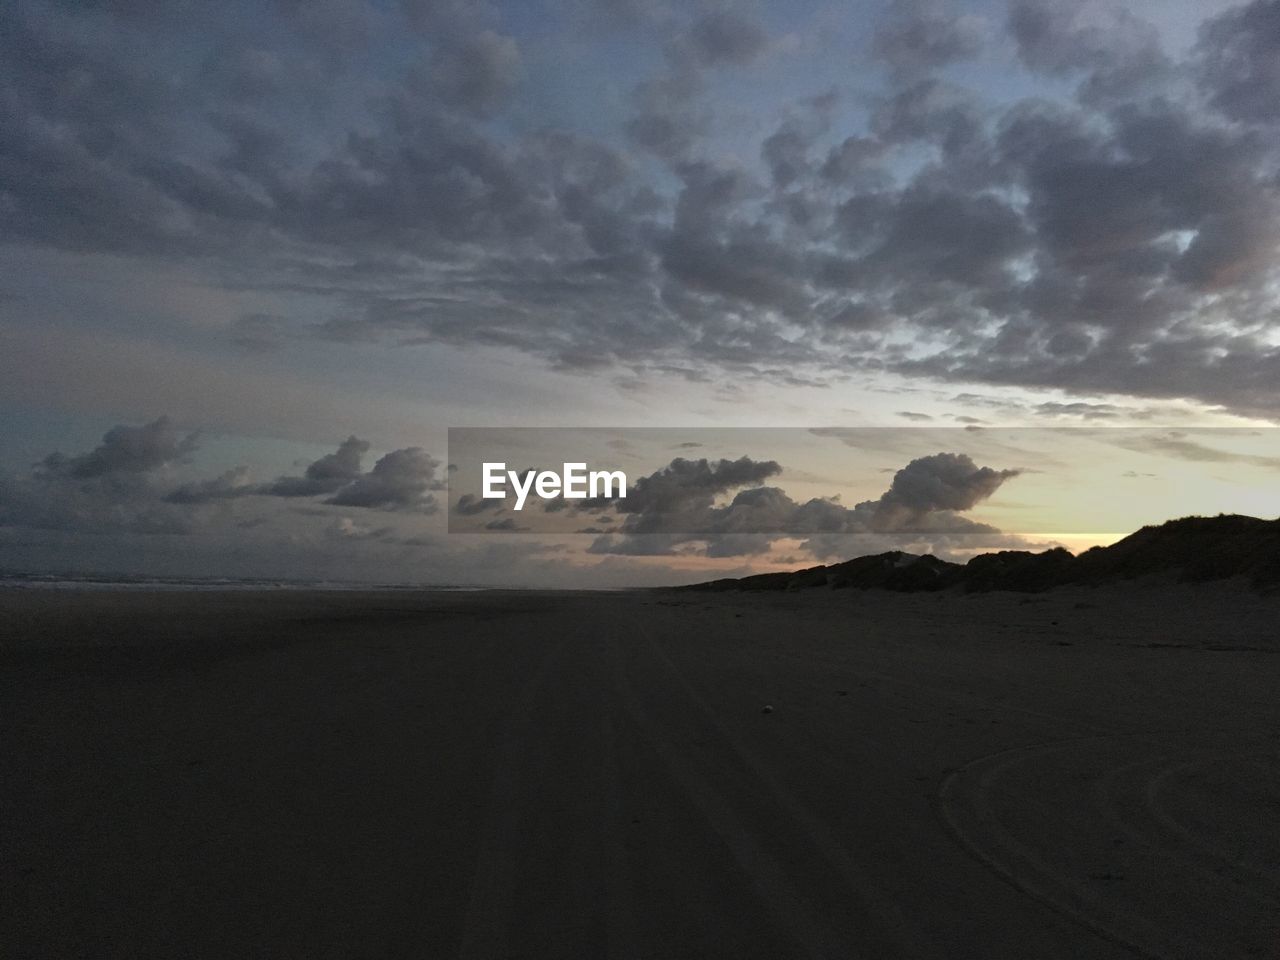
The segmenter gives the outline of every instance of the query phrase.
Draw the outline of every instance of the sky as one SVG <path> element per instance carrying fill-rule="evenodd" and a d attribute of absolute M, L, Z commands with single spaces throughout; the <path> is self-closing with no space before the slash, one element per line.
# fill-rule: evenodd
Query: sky
<path fill-rule="evenodd" d="M 666 2 L 662 0 L 258 0 L 239 2 L 16 0 L 0 19 L 0 570 L 88 571 L 546 586 L 627 586 L 805 564 L 874 546 L 954 552 L 956 531 L 987 530 L 991 546 L 1039 546 L 1051 532 L 1103 542 L 1168 512 L 1276 512 L 1272 427 L 1280 416 L 1280 0 L 1097 2 Z M 450 490 L 449 427 L 788 428 L 786 441 L 654 447 L 634 472 L 696 515 L 679 533 L 655 528 L 641 506 L 612 515 L 608 534 L 451 533 L 460 493 Z M 1128 440 L 1080 447 L 1078 456 L 977 443 L 978 432 L 1005 427 L 1119 429 Z M 889 457 L 829 430 L 900 427 Z M 913 528 L 884 529 L 909 501 Z"/>

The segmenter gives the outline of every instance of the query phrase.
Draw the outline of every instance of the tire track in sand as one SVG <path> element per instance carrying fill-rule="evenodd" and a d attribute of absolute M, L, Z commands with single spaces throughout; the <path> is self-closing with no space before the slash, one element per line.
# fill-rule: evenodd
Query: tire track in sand
<path fill-rule="evenodd" d="M 490 960 L 507 955 L 508 924 L 515 895 L 515 866 L 512 853 L 520 844 L 520 811 L 515 800 L 519 784 L 523 753 L 524 729 L 531 721 L 537 696 L 568 640 L 563 637 L 550 645 L 522 687 L 505 722 L 479 845 L 469 905 L 466 914 L 459 956 L 460 960 Z"/>
<path fill-rule="evenodd" d="M 655 669 L 663 690 L 677 692 L 681 722 L 696 723 L 700 739 L 719 741 L 723 749 L 707 748 L 702 755 L 723 757 L 732 766 L 730 783 L 712 781 L 712 770 L 672 745 L 681 733 L 641 701 L 615 639 L 610 641 L 620 702 L 638 726 L 649 733 L 651 744 L 672 776 L 730 853 L 764 907 L 807 957 L 845 957 L 928 954 L 927 944 L 917 944 L 898 904 L 884 894 L 850 858 L 828 825 L 777 779 L 762 759 L 746 747 L 691 685 L 655 640 L 647 635 L 632 639 L 632 651 Z M 804 864 L 818 865 L 825 876 L 817 896 L 806 895 L 806 880 L 786 863 L 795 859 L 792 850 L 805 850 Z M 767 836 L 754 831 L 748 821 L 760 819 L 762 802 L 770 817 Z M 823 912 L 816 901 L 838 899 L 838 910 Z M 781 842 L 789 847 L 786 858 L 769 850 Z"/>
<path fill-rule="evenodd" d="M 1269 956 L 1267 943 L 1276 943 L 1271 895 L 1248 886 L 1240 874 L 1206 868 L 1204 853 L 1175 842 L 1168 831 L 1155 829 L 1160 820 L 1154 801 L 1175 773 L 1188 767 L 1184 753 L 1139 734 L 1065 739 L 1028 745 L 977 758 L 949 774 L 939 789 L 939 810 L 946 826 L 966 850 L 1017 889 L 1051 907 L 1065 917 L 1143 957 L 1216 959 L 1228 956 Z M 1221 816 L 1229 821 L 1240 814 L 1223 796 Z"/>

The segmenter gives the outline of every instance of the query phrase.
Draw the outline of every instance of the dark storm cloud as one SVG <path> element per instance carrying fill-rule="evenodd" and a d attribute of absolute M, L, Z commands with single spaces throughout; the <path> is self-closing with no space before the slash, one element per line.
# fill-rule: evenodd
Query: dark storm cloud
<path fill-rule="evenodd" d="M 764 140 L 761 146 L 761 156 L 769 168 L 774 184 L 779 187 L 784 188 L 790 185 L 806 172 L 810 165 L 808 153 L 812 141 L 793 124 L 788 124 Z"/>
<path fill-rule="evenodd" d="M 467 243 L 532 237 L 551 226 L 552 207 L 510 152 L 455 118 L 426 109 L 407 95 L 384 103 L 389 125 L 374 134 L 351 139 L 342 151 L 315 172 L 300 195 L 288 198 L 294 228 L 319 241 L 333 241 L 340 231 L 356 231 L 354 238 L 377 246 L 427 252 L 437 243 Z"/>
<path fill-rule="evenodd" d="M 429 513 L 438 509 L 435 499 L 428 491 L 440 489 L 442 485 L 434 473 L 441 464 L 420 448 L 413 447 L 393 451 L 380 458 L 368 473 L 358 477 L 339 489 L 336 494 L 324 502 L 331 505 L 386 509 L 401 509 Z"/>
<path fill-rule="evenodd" d="M 369 443 L 350 435 L 333 453 L 325 455 L 308 465 L 303 476 L 283 476 L 260 490 L 265 495 L 283 497 L 312 497 L 334 492 L 360 478 L 362 471 L 362 458 L 369 448 Z"/>
<path fill-rule="evenodd" d="M 1099 102 L 1119 96 L 1157 88 L 1168 76 L 1171 64 L 1160 45 L 1158 33 L 1153 25 L 1130 14 L 1120 6 L 1102 10 L 1103 22 L 1081 22 L 1086 14 L 1083 5 L 1053 3 L 1048 0 L 1015 0 L 1010 9 L 1009 28 L 1023 62 L 1032 70 L 1054 76 L 1083 75 L 1080 94 L 1085 102 Z"/>
<path fill-rule="evenodd" d="M 72 532 L 105 533 L 186 534 L 193 528 L 187 512 L 164 501 L 161 494 L 164 475 L 196 449 L 196 434 L 182 434 L 167 417 L 161 417 L 143 426 L 117 425 L 105 433 L 100 444 L 86 453 L 70 456 L 54 452 L 35 465 L 29 476 L 0 476 L 0 526 Z"/>
<path fill-rule="evenodd" d="M 663 158 L 673 159 L 685 156 L 706 127 L 704 118 L 686 111 L 667 111 L 647 106 L 626 122 L 625 131 L 633 143 Z"/>
<path fill-rule="evenodd" d="M 517 85 L 521 70 L 521 59 L 517 43 L 510 37 L 500 35 L 490 30 L 485 30 L 456 43 L 449 44 L 438 52 L 425 79 L 439 95 L 444 104 L 481 116 L 489 116 L 498 110 Z"/>
<path fill-rule="evenodd" d="M 167 417 L 163 417 L 140 427 L 121 425 L 112 428 L 103 436 L 101 444 L 87 453 L 71 457 L 58 453 L 51 454 L 42 461 L 39 471 L 42 476 L 65 477 L 81 480 L 116 474 L 139 474 L 151 472 L 182 459 L 196 448 L 197 439 L 195 434 L 182 435 Z"/>
<path fill-rule="evenodd" d="M 722 459 L 718 460 L 675 458 L 666 467 L 637 480 L 625 498 L 586 500 L 580 509 L 589 510 L 611 505 L 619 512 L 635 518 L 633 525 L 643 528 L 651 517 L 684 518 L 706 511 L 714 504 L 715 497 L 735 488 L 759 484 L 782 471 L 777 461 L 757 461 L 744 456 L 734 460 Z"/>
<path fill-rule="evenodd" d="M 890 486 L 880 497 L 847 508 L 835 500 L 815 498 L 800 504 L 780 488 L 762 484 L 783 471 L 775 461 L 759 462 L 744 458 L 716 463 L 680 459 L 637 482 L 628 497 L 612 501 L 623 522 L 615 532 L 597 537 L 589 551 L 598 554 L 670 555 L 690 549 L 690 544 L 707 542 L 702 552 L 711 557 L 762 554 L 779 538 L 807 537 L 817 549 L 827 538 L 854 535 L 915 537 L 999 534 L 997 529 L 962 516 L 1021 472 L 979 467 L 965 454 L 941 453 L 915 459 L 896 473 Z M 737 490 L 729 502 L 717 503 L 719 496 Z"/>
<path fill-rule="evenodd" d="M 1030 236 L 1022 219 L 1009 204 L 990 194 L 967 195 L 959 192 L 914 188 L 901 194 L 893 205 L 863 218 L 860 208 L 847 209 L 846 232 L 858 239 L 875 237 L 874 244 L 852 269 L 851 277 L 866 285 L 877 283 L 877 277 L 886 277 L 901 305 L 924 320 L 928 309 L 935 307 L 938 292 L 916 290 L 905 291 L 896 286 L 906 279 L 929 285 L 946 284 L 985 289 L 998 288 L 1012 281 L 1009 272 L 1012 259 L 1030 248 Z"/>
<path fill-rule="evenodd" d="M 259 497 L 264 505 L 273 498 L 323 498 L 316 515 L 332 514 L 331 506 L 429 515 L 439 508 L 433 493 L 445 487 L 437 473 L 440 463 L 419 448 L 403 448 L 383 455 L 367 473 L 362 468 L 362 459 L 370 444 L 352 436 L 334 451 L 310 463 L 302 476 L 284 476 L 266 484 L 251 482 L 249 467 L 239 466 L 210 479 L 174 484 L 173 469 L 196 449 L 196 434 L 181 434 L 166 416 L 141 426 L 119 425 L 106 432 L 100 445 L 80 455 L 49 454 L 25 476 L 0 475 L 0 525 L 84 533 L 189 533 L 196 529 L 215 505 Z"/>
<path fill-rule="evenodd" d="M 965 148 L 976 143 L 983 137 L 985 119 L 981 102 L 972 94 L 964 89 L 937 79 L 928 78 L 903 88 L 881 103 L 871 116 L 871 127 L 884 144 L 896 144 L 923 141 L 937 144 L 944 157 L 958 157 Z"/>
<path fill-rule="evenodd" d="M 964 454 L 941 453 L 916 459 L 896 473 L 890 487 L 877 501 L 861 504 L 854 508 L 855 515 L 862 511 L 868 515 L 867 527 L 878 532 L 912 527 L 926 521 L 930 515 L 967 511 L 994 494 L 1005 481 L 1019 475 L 1020 471 L 1015 469 L 996 470 L 989 467 L 977 467 L 971 458 Z"/>
<path fill-rule="evenodd" d="M 768 50 L 771 38 L 763 26 L 741 9 L 728 5 L 706 3 L 691 5 L 692 20 L 683 24 L 665 17 L 667 28 L 662 47 L 662 67 L 650 78 L 638 84 L 632 92 L 633 110 L 623 121 L 622 128 L 630 143 L 672 164 L 689 161 L 696 145 L 713 126 L 713 115 L 697 101 L 706 88 L 708 74 L 719 68 L 744 68 L 759 59 Z"/>
<path fill-rule="evenodd" d="M 909 75 L 933 69 L 955 61 L 970 59 L 980 53 L 987 25 L 978 17 L 962 15 L 952 6 L 938 0 L 907 0 L 891 6 L 889 16 L 878 27 L 873 38 L 872 47 L 874 54 L 899 75 Z"/>
<path fill-rule="evenodd" d="M 688 34 L 689 43 L 701 62 L 707 65 L 726 63 L 741 65 L 748 64 L 761 54 L 768 44 L 768 35 L 760 25 L 741 11 L 730 8 L 721 8 L 705 13 L 694 22 Z"/>
<path fill-rule="evenodd" d="M 351 435 L 332 453 L 319 458 L 308 466 L 303 476 L 282 476 L 271 482 L 234 495 L 250 493 L 273 497 L 298 498 L 328 496 L 323 502 L 328 505 L 385 510 L 403 510 L 424 513 L 433 513 L 439 507 L 431 492 L 442 489 L 445 483 L 435 475 L 441 463 L 418 447 L 394 450 L 380 458 L 368 472 L 363 471 L 362 461 L 371 444 Z"/>
<path fill-rule="evenodd" d="M 202 5 L 180 17 L 105 6 L 22 3 L 0 35 L 0 241 L 184 264 L 223 285 L 305 295 L 329 306 L 314 323 L 246 319 L 231 335 L 244 350 L 275 349 L 299 334 L 346 342 L 479 345 L 527 352 L 562 370 L 682 371 L 691 378 L 813 383 L 886 372 L 940 380 L 1196 401 L 1269 417 L 1280 416 L 1280 365 L 1275 302 L 1280 226 L 1280 146 L 1276 139 L 1278 2 L 1259 0 L 1206 21 L 1187 59 L 1172 58 L 1153 27 L 1119 8 L 1101 14 L 1043 0 L 1014 2 L 1002 35 L 1024 69 L 1072 92 L 1052 99 L 1017 96 L 1027 78 L 1007 77 L 999 101 L 959 84 L 949 66 L 995 44 L 994 25 L 931 1 L 894 5 L 870 46 L 891 77 L 842 112 L 821 89 L 798 95 L 791 109 L 738 125 L 715 80 L 766 70 L 789 49 L 743 6 L 625 4 L 601 17 L 642 24 L 653 72 L 620 90 L 621 112 L 590 136 L 539 110 L 549 91 L 522 79 L 534 66 L 518 23 L 496 5 L 407 1 L 401 4 Z M 337 495 L 336 478 L 278 480 L 276 494 Z"/>
<path fill-rule="evenodd" d="M 877 137 L 849 136 L 829 150 L 820 172 L 822 181 L 852 188 L 858 191 L 884 189 L 890 185 L 892 179 L 881 164 L 890 146 Z"/>
<path fill-rule="evenodd" d="M 1199 66 L 1214 106 L 1233 119 L 1270 124 L 1280 119 L 1280 0 L 1260 0 L 1231 10 L 1202 26 L 1197 51 L 1201 58 Z"/>

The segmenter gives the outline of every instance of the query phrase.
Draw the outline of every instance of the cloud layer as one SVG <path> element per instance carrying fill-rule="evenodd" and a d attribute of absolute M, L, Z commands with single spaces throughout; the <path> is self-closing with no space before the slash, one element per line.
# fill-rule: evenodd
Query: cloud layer
<path fill-rule="evenodd" d="M 532 7 L 523 21 L 498 5 L 437 3 L 161 5 L 46 3 L 20 4 L 0 38 L 0 237 L 5 243 L 186 265 L 228 288 L 306 293 L 308 307 L 270 323 L 272 344 L 292 336 L 507 347 L 567 369 L 673 369 L 691 376 L 817 380 L 892 372 L 925 379 L 1194 400 L 1272 418 L 1280 415 L 1276 253 L 1280 232 L 1280 0 L 1259 0 L 1207 19 L 1185 56 L 1169 52 L 1158 28 L 1115 5 L 1016 0 L 1001 17 L 929 1 L 898 4 L 860 42 L 837 53 L 823 47 L 820 20 L 777 23 L 736 4 L 576 3 Z M 604 116 L 556 111 L 557 90 L 618 82 L 569 65 L 568 50 L 605 50 L 641 39 Z M 400 505 L 423 468 L 406 454 L 342 494 L 336 476 L 300 477 L 297 487 L 367 504 Z M 833 88 L 810 64 L 839 56 L 871 84 Z M 772 77 L 793 75 L 816 84 L 781 105 L 761 93 Z M 50 470 L 98 471 L 127 442 L 121 437 L 97 459 Z M 998 83 L 965 82 L 972 64 L 1005 71 Z"/>

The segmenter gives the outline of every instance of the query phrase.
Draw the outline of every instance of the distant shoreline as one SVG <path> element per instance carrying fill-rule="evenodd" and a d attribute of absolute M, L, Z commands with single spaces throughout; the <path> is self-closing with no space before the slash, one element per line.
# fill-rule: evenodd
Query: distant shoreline
<path fill-rule="evenodd" d="M 274 579 L 270 578 L 247 578 L 132 576 L 11 573 L 0 573 L 0 591 L 8 589 L 74 590 L 208 591 L 269 591 L 273 590 L 339 592 L 383 591 L 390 592 L 480 592 L 495 588 L 477 585 L 363 582 L 355 581 Z"/>

